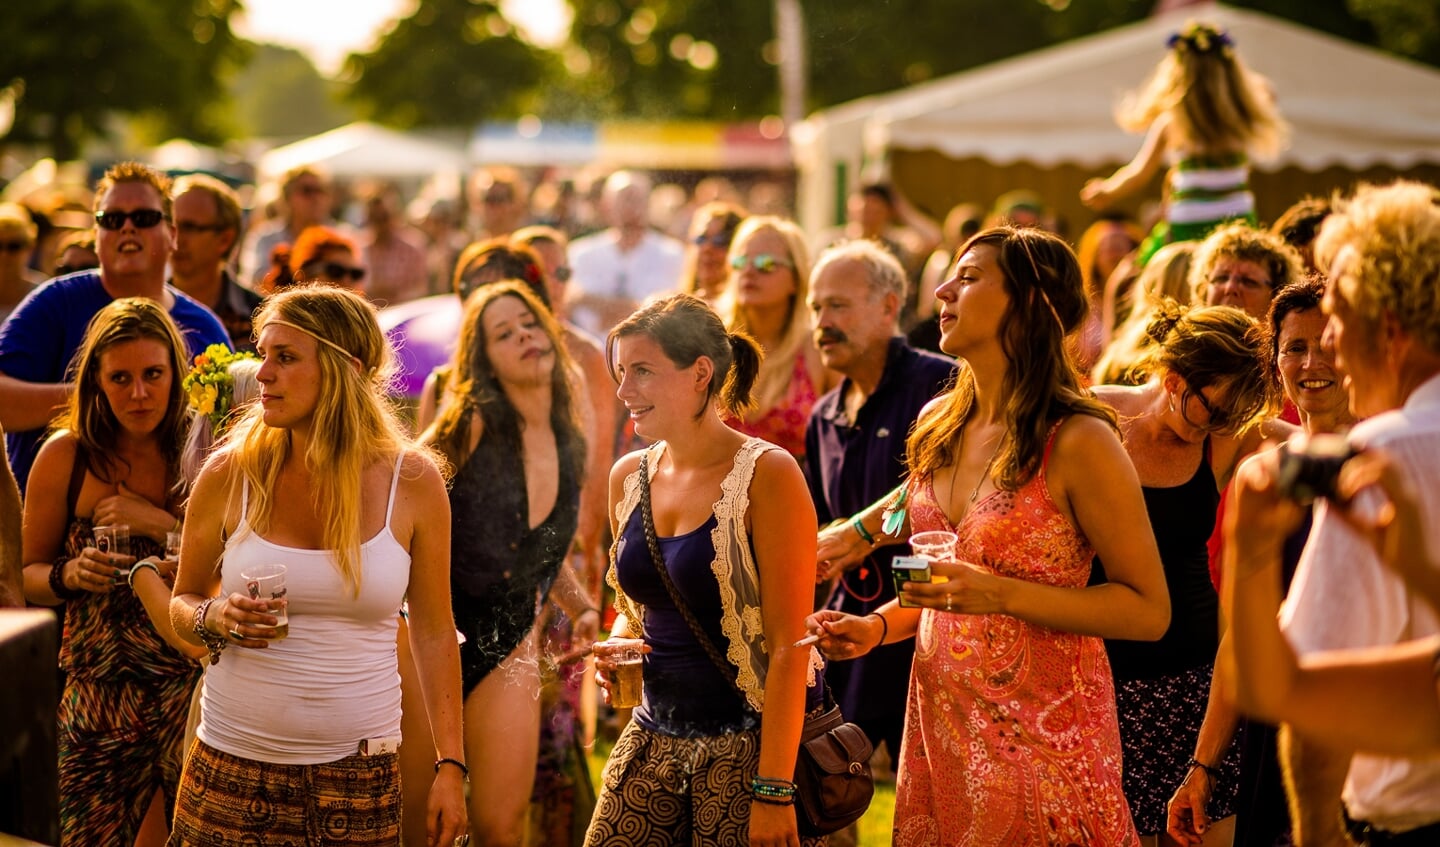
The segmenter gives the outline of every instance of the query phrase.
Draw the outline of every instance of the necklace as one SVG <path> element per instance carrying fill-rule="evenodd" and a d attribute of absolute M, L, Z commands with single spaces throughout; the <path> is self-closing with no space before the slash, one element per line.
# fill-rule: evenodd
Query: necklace
<path fill-rule="evenodd" d="M 967 500 L 966 510 L 975 503 L 979 492 L 985 482 L 989 478 L 1003 441 L 1003 436 L 997 443 L 982 472 Z M 954 478 L 958 476 L 959 464 L 957 451 L 956 462 L 952 469 L 952 491 Z"/>
<path fill-rule="evenodd" d="M 981 488 L 985 482 L 989 478 L 1000 448 L 1000 443 L 997 443 L 996 447 L 989 458 L 981 475 L 974 488 L 970 494 L 967 503 L 967 507 L 974 504 Z"/>

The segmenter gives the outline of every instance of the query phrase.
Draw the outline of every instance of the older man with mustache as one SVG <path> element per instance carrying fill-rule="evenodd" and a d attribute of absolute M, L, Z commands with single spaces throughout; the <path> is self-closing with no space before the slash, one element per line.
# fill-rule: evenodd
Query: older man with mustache
<path fill-rule="evenodd" d="M 848 519 L 898 485 L 904 474 L 905 439 L 924 405 L 950 383 L 956 365 L 952 359 L 910 347 L 898 332 L 898 320 L 906 295 L 906 273 L 896 258 L 872 241 L 858 240 L 838 244 L 822 253 L 812 273 L 808 299 L 816 343 L 825 366 L 845 376 L 840 385 L 822 397 L 814 407 L 806 431 L 806 473 L 821 526 Z M 860 659 L 832 664 L 826 675 L 846 717 L 861 726 L 877 747 L 883 740 L 892 759 L 898 758 L 914 641 L 909 640 L 875 649 Z M 834 583 L 827 607 L 863 616 L 895 597 L 890 571 L 892 556 L 909 554 L 907 544 L 877 546 L 865 559 L 847 568 L 821 563 L 819 579 Z M 860 525 L 854 530 L 873 544 Z"/>

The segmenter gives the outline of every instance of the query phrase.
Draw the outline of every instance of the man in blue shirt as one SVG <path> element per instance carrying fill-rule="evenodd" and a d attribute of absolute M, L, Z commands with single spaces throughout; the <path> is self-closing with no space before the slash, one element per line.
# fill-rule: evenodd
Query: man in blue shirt
<path fill-rule="evenodd" d="M 225 330 L 212 311 L 164 282 L 166 265 L 174 246 L 170 181 L 165 175 L 139 163 L 125 162 L 110 168 L 97 187 L 95 203 L 100 268 L 56 278 L 31 291 L 0 328 L 0 424 L 7 432 L 7 447 L 11 465 L 22 492 L 47 426 L 70 396 L 67 371 L 92 317 L 114 299 L 142 296 L 164 303 L 181 330 L 193 355 L 211 344 L 229 345 Z"/>
<path fill-rule="evenodd" d="M 950 383 L 956 365 L 952 359 L 911 348 L 898 333 L 898 319 L 906 297 L 906 274 L 897 259 L 873 242 L 858 240 L 840 244 L 822 253 L 813 271 L 808 299 L 816 342 L 825 366 L 844 375 L 841 384 L 821 398 L 813 409 L 806 433 L 806 471 L 821 525 L 848 519 L 896 487 L 905 476 L 905 440 L 923 406 Z M 846 717 L 865 730 L 874 745 L 885 743 L 892 761 L 898 760 L 914 641 L 908 640 L 877 648 L 859 659 L 831 664 L 825 673 Z M 865 559 L 842 573 L 821 565 L 821 578 L 839 579 L 827 607 L 864 616 L 895 597 L 890 567 L 892 556 L 909 554 L 907 545 L 878 547 Z"/>

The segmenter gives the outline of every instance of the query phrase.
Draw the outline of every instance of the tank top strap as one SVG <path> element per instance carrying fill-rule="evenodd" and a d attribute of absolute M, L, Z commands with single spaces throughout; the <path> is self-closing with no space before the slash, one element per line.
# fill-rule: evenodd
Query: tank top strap
<path fill-rule="evenodd" d="M 1041 470 L 1042 474 L 1048 469 L 1048 464 L 1059 428 L 1061 427 L 1067 418 L 1062 418 L 1053 423 L 1047 436 L 1046 442 L 1042 458 Z"/>
<path fill-rule="evenodd" d="M 397 457 L 392 474 L 392 479 L 389 491 L 384 529 L 389 530 L 397 493 L 401 467 L 405 456 L 404 449 L 397 452 Z"/>

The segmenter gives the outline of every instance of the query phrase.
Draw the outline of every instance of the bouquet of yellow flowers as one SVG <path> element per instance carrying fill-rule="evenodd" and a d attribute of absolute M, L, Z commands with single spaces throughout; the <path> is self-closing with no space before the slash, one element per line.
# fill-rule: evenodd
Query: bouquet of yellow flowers
<path fill-rule="evenodd" d="M 234 379 L 229 369 L 233 362 L 246 359 L 258 359 L 252 352 L 236 352 L 223 345 L 215 344 L 208 347 L 203 353 L 196 356 L 191 370 L 183 379 L 182 388 L 190 405 L 200 414 L 207 416 L 218 431 L 232 410 L 234 391 Z"/>

